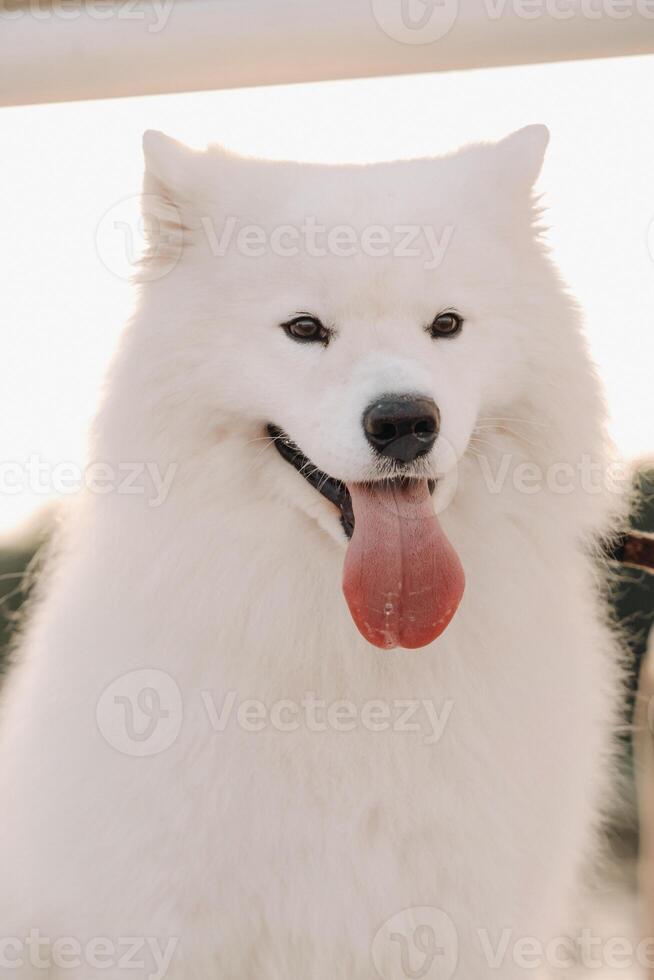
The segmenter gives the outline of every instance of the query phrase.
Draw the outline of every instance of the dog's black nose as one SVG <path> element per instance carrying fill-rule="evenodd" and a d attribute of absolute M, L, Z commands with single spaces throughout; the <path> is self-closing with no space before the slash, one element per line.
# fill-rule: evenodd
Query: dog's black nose
<path fill-rule="evenodd" d="M 428 397 L 392 395 L 377 400 L 369 405 L 363 416 L 363 425 L 367 440 L 379 454 L 403 463 L 408 463 L 430 451 L 438 435 L 440 424 L 440 413 L 434 401 Z"/>

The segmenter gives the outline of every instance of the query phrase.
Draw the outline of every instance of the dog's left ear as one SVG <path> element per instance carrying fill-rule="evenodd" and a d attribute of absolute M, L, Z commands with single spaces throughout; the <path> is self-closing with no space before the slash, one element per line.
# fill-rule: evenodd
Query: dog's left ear
<path fill-rule="evenodd" d="M 509 186 L 516 187 L 522 186 L 531 189 L 539 176 L 550 135 L 547 126 L 539 124 L 533 124 L 525 127 L 511 134 L 493 146 L 499 180 L 504 179 Z"/>

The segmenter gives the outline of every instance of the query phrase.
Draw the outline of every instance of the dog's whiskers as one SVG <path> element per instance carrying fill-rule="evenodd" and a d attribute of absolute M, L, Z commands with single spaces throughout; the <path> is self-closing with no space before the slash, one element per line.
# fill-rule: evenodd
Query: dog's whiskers
<path fill-rule="evenodd" d="M 545 447 L 540 443 L 528 438 L 527 436 L 508 425 L 506 423 L 512 421 L 518 424 L 523 422 L 528 422 L 531 420 L 512 420 L 508 419 L 504 420 L 500 419 L 495 420 L 488 418 L 484 418 L 477 421 L 473 431 L 473 435 L 477 433 L 484 433 L 488 434 L 494 432 L 499 436 L 506 435 L 533 448 L 542 450 Z M 534 423 L 533 424 L 540 425 L 540 423 Z"/>
<path fill-rule="evenodd" d="M 274 436 L 267 435 L 263 436 L 259 436 L 249 440 L 243 445 L 249 446 L 259 442 L 273 442 L 280 437 Z"/>
<path fill-rule="evenodd" d="M 521 423 L 543 427 L 549 427 L 548 423 L 530 419 L 511 417 L 485 417 L 487 416 L 478 418 L 478 423 L 488 422 L 493 423 L 511 422 L 516 423 Z"/>
<path fill-rule="evenodd" d="M 276 442 L 278 437 L 267 436 L 263 437 L 258 437 L 245 443 L 246 447 L 259 442 L 266 442 L 263 447 L 259 448 L 247 469 L 245 473 L 249 474 L 257 467 L 261 458 L 268 449 Z"/>
<path fill-rule="evenodd" d="M 483 445 L 488 446 L 496 450 L 499 448 L 492 440 L 486 439 L 482 437 L 473 433 L 470 438 L 469 445 L 473 445 L 473 444 L 481 446 Z"/>

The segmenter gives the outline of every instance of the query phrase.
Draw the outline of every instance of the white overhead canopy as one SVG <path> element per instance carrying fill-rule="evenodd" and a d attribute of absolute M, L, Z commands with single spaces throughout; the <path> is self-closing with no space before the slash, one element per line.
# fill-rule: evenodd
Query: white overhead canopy
<path fill-rule="evenodd" d="M 649 53 L 654 52 L 654 0 L 137 0 L 4 0 L 0 15 L 0 105 L 14 105 L 422 72 Z"/>

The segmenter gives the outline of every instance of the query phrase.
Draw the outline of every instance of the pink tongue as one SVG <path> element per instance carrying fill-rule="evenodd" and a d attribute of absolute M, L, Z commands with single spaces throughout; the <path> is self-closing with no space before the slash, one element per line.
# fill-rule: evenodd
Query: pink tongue
<path fill-rule="evenodd" d="M 354 534 L 348 548 L 344 566 L 343 589 L 352 617 L 361 634 L 373 645 L 387 649 L 395 647 L 417 648 L 427 645 L 444 631 L 457 609 L 464 591 L 464 573 L 457 555 L 442 530 L 436 517 L 426 481 L 408 481 L 404 484 L 349 484 L 348 488 L 351 495 L 355 520 Z"/>

